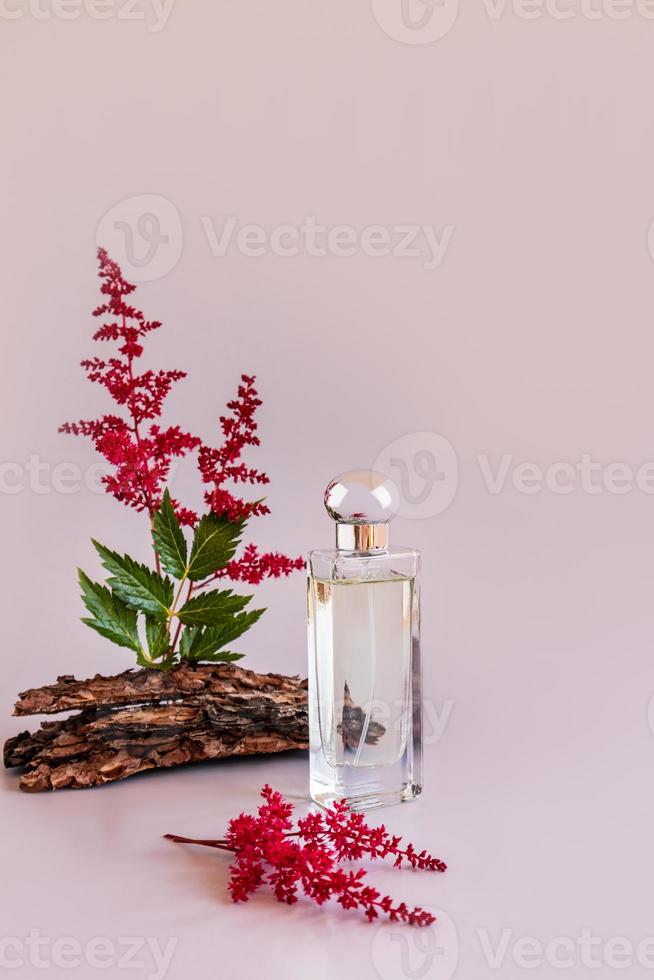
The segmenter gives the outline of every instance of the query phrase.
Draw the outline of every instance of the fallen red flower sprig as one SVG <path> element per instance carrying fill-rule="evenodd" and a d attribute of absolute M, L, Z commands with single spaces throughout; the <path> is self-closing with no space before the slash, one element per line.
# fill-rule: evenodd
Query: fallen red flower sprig
<path fill-rule="evenodd" d="M 362 868 L 347 872 L 337 866 L 339 861 L 359 859 L 364 856 L 374 859 L 395 855 L 394 867 L 400 867 L 405 861 L 414 868 L 444 872 L 447 864 L 423 851 L 418 853 L 411 843 L 401 848 L 402 837 L 390 835 L 383 825 L 375 828 L 367 825 L 362 814 L 351 812 L 344 803 L 337 803 L 324 814 L 312 812 L 297 821 L 297 830 L 293 830 L 293 806 L 267 784 L 260 791 L 265 802 L 258 809 L 258 816 L 243 813 L 230 821 L 225 838 L 214 840 L 193 839 L 172 834 L 164 835 L 170 841 L 206 846 L 234 853 L 236 858 L 230 869 L 229 889 L 234 902 L 245 901 L 266 881 L 279 901 L 295 904 L 299 885 L 309 898 L 321 905 L 333 896 L 345 909 L 362 908 L 370 921 L 377 919 L 381 910 L 392 921 L 402 921 L 419 926 L 431 925 L 436 917 L 419 907 L 410 910 L 404 902 L 394 906 L 393 900 L 363 882 L 367 872 Z"/>

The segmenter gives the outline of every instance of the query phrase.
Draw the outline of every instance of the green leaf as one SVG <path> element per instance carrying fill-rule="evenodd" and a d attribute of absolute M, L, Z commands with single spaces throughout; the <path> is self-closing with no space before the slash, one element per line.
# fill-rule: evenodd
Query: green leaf
<path fill-rule="evenodd" d="M 233 590 L 227 590 L 214 590 L 191 598 L 177 613 L 180 620 L 185 624 L 197 626 L 212 626 L 222 624 L 226 619 L 241 611 L 253 597 L 233 594 Z"/>
<path fill-rule="evenodd" d="M 166 572 L 179 579 L 184 577 L 187 564 L 187 544 L 173 507 L 168 489 L 166 488 L 159 510 L 154 513 L 152 534 L 155 547 L 160 557 L 162 565 Z"/>
<path fill-rule="evenodd" d="M 137 656 L 136 662 L 138 666 L 162 672 L 168 672 L 176 663 L 171 659 L 163 659 L 155 660 L 151 659 L 149 655 L 142 651 L 142 653 Z"/>
<path fill-rule="evenodd" d="M 78 569 L 79 580 L 84 604 L 91 614 L 91 618 L 82 618 L 82 622 L 119 646 L 125 647 L 137 652 L 141 657 L 142 649 L 137 628 L 137 612 L 128 607 L 107 588 L 90 580 L 82 570 Z"/>
<path fill-rule="evenodd" d="M 233 558 L 245 525 L 244 521 L 234 522 L 210 514 L 202 517 L 196 529 L 187 574 L 192 581 L 199 581 L 223 567 Z"/>
<path fill-rule="evenodd" d="M 195 637 L 200 630 L 196 627 L 185 627 L 182 632 L 180 642 L 179 649 L 180 659 L 189 659 L 190 650 Z"/>
<path fill-rule="evenodd" d="M 112 575 L 107 581 L 113 592 L 129 606 L 150 615 L 158 620 L 166 619 L 173 602 L 173 583 L 169 578 L 163 577 L 143 564 L 138 563 L 128 555 L 121 556 L 93 540 L 93 544 L 101 558 L 103 566 Z"/>
<path fill-rule="evenodd" d="M 207 628 L 207 633 L 215 629 L 217 638 L 220 633 L 221 645 L 229 643 L 243 634 L 257 622 L 266 610 L 264 608 L 242 613 L 233 617 L 228 623 L 217 627 L 211 627 Z"/>
<path fill-rule="evenodd" d="M 265 610 L 261 609 L 237 615 L 224 624 L 217 626 L 209 626 L 198 632 L 193 638 L 185 658 L 194 661 L 211 659 L 211 655 L 231 641 L 241 635 L 257 621 Z"/>
<path fill-rule="evenodd" d="M 201 660 L 205 662 L 233 662 L 242 659 L 244 655 L 230 652 L 228 651 L 221 651 L 203 655 Z"/>
<path fill-rule="evenodd" d="M 149 654 L 151 659 L 158 659 L 164 656 L 168 652 L 170 645 L 170 637 L 166 622 L 158 621 L 154 617 L 146 616 L 146 636 Z"/>

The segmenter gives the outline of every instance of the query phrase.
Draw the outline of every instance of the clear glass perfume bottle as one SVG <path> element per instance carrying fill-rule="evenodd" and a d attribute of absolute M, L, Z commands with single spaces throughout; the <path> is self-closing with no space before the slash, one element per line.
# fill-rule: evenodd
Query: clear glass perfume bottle
<path fill-rule="evenodd" d="M 383 475 L 367 471 L 351 471 L 331 481 L 325 492 L 325 506 L 336 523 L 336 549 L 312 551 L 308 557 L 309 724 L 310 728 L 310 791 L 313 801 L 325 806 L 342 799 L 354 810 L 412 800 L 422 791 L 422 721 L 418 583 L 420 556 L 417 550 L 388 546 L 388 526 L 400 503 L 396 486 Z"/>

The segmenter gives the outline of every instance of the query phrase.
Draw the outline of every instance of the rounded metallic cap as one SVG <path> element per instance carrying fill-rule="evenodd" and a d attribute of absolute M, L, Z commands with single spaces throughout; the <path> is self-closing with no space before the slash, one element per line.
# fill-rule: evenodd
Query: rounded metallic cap
<path fill-rule="evenodd" d="M 325 506 L 330 516 L 339 523 L 354 525 L 376 525 L 388 523 L 397 513 L 400 503 L 400 496 L 396 484 L 383 474 L 368 470 L 354 470 L 342 474 L 331 481 L 327 486 L 324 497 Z"/>

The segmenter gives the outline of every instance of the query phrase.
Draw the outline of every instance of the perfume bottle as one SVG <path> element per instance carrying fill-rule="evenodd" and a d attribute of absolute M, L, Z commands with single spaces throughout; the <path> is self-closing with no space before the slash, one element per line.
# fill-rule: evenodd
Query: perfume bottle
<path fill-rule="evenodd" d="M 352 471 L 335 478 L 326 488 L 324 500 L 328 513 L 336 521 L 336 548 L 312 551 L 308 557 L 308 596 L 310 795 L 315 802 L 324 806 L 343 800 L 354 811 L 413 799 L 422 792 L 422 719 L 419 629 L 419 552 L 413 549 L 389 546 L 389 523 L 400 505 L 397 487 L 384 475 L 368 471 Z"/>

